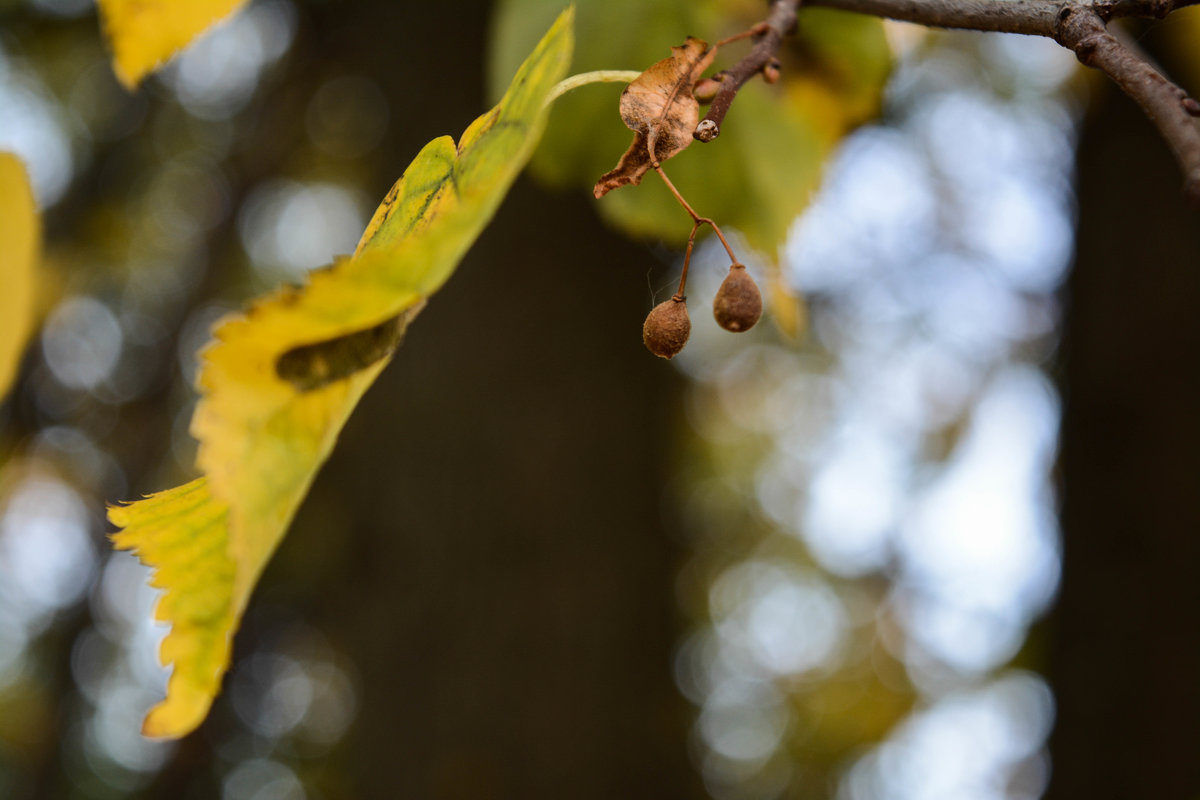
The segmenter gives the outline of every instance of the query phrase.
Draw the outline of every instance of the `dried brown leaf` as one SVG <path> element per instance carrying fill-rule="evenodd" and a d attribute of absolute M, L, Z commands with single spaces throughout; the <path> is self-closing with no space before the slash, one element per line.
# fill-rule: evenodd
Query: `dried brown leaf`
<path fill-rule="evenodd" d="M 671 47 L 672 55 L 654 64 L 626 87 L 621 96 L 620 113 L 625 124 L 635 132 L 634 140 L 614 170 L 601 177 L 594 187 L 594 194 L 598 199 L 611 190 L 626 185 L 640 183 L 643 175 L 651 168 L 650 147 L 654 147 L 655 156 L 660 163 L 679 153 L 691 143 L 693 131 L 699 121 L 699 104 L 691 89 L 715 57 L 715 48 L 710 48 L 705 41 L 688 36 L 683 46 Z"/>

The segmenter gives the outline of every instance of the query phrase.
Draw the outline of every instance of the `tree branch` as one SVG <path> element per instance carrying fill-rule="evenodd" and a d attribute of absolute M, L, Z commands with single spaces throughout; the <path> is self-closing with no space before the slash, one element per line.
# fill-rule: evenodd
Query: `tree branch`
<path fill-rule="evenodd" d="M 720 86 L 705 117 L 699 122 L 693 134 L 694 138 L 702 142 L 710 142 L 719 136 L 720 126 L 734 98 L 741 87 L 756 74 L 763 72 L 765 76 L 778 74 L 778 61 L 777 54 L 784 38 L 795 29 L 797 11 L 801 0 L 771 0 L 770 11 L 759 32 L 754 35 L 754 45 L 751 51 L 731 68 L 718 74 Z"/>
<path fill-rule="evenodd" d="M 1059 12 L 1064 6 L 1093 13 L 1104 21 L 1120 17 L 1140 17 L 1163 18 L 1173 11 L 1195 4 L 1200 0 L 1105 0 L 1065 2 L 1058 0 L 807 0 L 807 5 L 822 6 L 920 24 L 930 27 L 1039 35 L 1053 38 Z"/>
<path fill-rule="evenodd" d="M 1156 125 L 1184 170 L 1184 192 L 1192 201 L 1200 202 L 1200 125 L 1194 117 L 1200 116 L 1200 105 L 1180 87 L 1166 79 L 1136 50 L 1128 46 L 1106 29 L 1102 20 L 1094 13 L 1080 12 L 1067 5 L 1060 13 L 1056 41 L 1074 51 L 1081 62 L 1104 72 L 1124 91 L 1141 106 L 1151 121 Z"/>
<path fill-rule="evenodd" d="M 1186 91 L 1163 76 L 1138 49 L 1106 30 L 1108 20 L 1124 17 L 1162 18 L 1183 7 L 1196 5 L 1198 0 L 972 0 L 802 0 L 809 4 L 915 23 L 929 27 L 1037 35 L 1051 38 L 1074 52 L 1081 63 L 1104 72 L 1139 105 L 1157 127 L 1180 164 L 1185 175 L 1184 192 L 1191 199 L 1200 204 L 1200 121 L 1200 105 Z M 741 86 L 760 71 L 769 77 L 777 73 L 777 54 L 785 35 L 793 30 L 801 0 L 771 0 L 769 16 L 756 35 L 754 49 L 730 69 L 719 74 L 720 85 L 707 116 L 698 124 L 693 137 L 705 143 L 718 137 L 721 123 Z"/>

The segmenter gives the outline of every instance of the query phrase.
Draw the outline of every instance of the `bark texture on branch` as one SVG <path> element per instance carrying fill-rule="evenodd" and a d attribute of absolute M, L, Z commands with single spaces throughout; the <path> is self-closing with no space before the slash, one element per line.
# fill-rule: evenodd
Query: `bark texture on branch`
<path fill-rule="evenodd" d="M 1097 13 L 1079 12 L 1070 6 L 1064 6 L 1060 13 L 1055 38 L 1060 44 L 1074 51 L 1081 62 L 1104 72 L 1128 95 L 1135 100 L 1164 137 L 1185 173 L 1185 192 L 1193 201 L 1200 201 L 1200 123 L 1195 119 L 1200 107 L 1182 88 L 1167 79 L 1142 55 L 1124 44 L 1107 29 Z"/>
<path fill-rule="evenodd" d="M 1050 0 L 810 0 L 806 5 L 829 7 L 869 15 L 910 22 L 930 27 L 1016 33 L 1046 36 L 1052 36 L 1056 17 L 1063 3 Z"/>
<path fill-rule="evenodd" d="M 921 24 L 928 27 L 1037 35 L 1051 38 L 1074 52 L 1083 64 L 1101 70 L 1141 107 L 1163 136 L 1184 172 L 1184 192 L 1194 203 L 1200 201 L 1200 103 L 1161 74 L 1139 50 L 1126 44 L 1107 30 L 1107 21 L 1122 17 L 1162 18 L 1183 7 L 1194 5 L 1200 0 L 1029 0 L 771 0 L 770 11 L 751 53 L 721 75 L 721 86 L 707 115 L 697 126 L 694 138 L 707 143 L 719 135 L 720 125 L 740 87 L 756 74 L 777 63 L 777 53 L 786 34 L 794 27 L 801 3 Z"/>
<path fill-rule="evenodd" d="M 1144 17 L 1161 18 L 1180 8 L 1194 4 L 1200 0 L 1100 0 L 1096 2 L 1063 2 L 1059 0 L 807 0 L 806 5 L 829 7 L 864 14 L 911 22 L 931 27 L 1014 33 L 1053 37 L 1058 14 L 1066 6 L 1094 14 L 1105 21 L 1119 17 Z"/>
<path fill-rule="evenodd" d="M 720 127 L 736 94 L 745 83 L 760 72 L 767 76 L 769 69 L 778 70 L 777 54 L 784 38 L 795 29 L 797 12 L 800 4 L 798 0 L 772 0 L 769 14 L 762 26 L 762 31 L 755 35 L 755 43 L 750 53 L 729 69 L 722 72 L 720 86 L 707 114 L 696 127 L 694 136 L 698 141 L 707 142 L 719 137 Z"/>

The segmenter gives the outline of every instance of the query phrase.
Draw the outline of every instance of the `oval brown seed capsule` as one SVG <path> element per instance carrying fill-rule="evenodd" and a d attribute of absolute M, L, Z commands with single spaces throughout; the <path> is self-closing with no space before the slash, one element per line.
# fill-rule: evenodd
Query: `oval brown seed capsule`
<path fill-rule="evenodd" d="M 643 339 L 647 348 L 657 356 L 670 359 L 682 350 L 690 335 L 690 320 L 684 298 L 675 296 L 652 309 L 645 321 L 643 328 Z"/>
<path fill-rule="evenodd" d="M 755 325 L 762 313 L 762 299 L 759 289 L 743 265 L 734 263 L 731 267 L 730 272 L 721 285 L 714 299 L 713 309 L 715 318 L 719 325 L 729 331 L 738 332 L 746 331 Z"/>

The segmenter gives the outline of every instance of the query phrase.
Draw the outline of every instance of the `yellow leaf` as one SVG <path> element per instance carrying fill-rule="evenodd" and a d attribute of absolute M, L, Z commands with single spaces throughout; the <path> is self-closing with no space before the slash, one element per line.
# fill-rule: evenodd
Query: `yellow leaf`
<path fill-rule="evenodd" d="M 5 396 L 14 378 L 33 324 L 35 280 L 34 273 L 40 242 L 40 223 L 30 183 L 20 160 L 12 154 L 0 152 L 0 401 Z"/>
<path fill-rule="evenodd" d="M 804 297 L 789 285 L 783 270 L 777 261 L 767 261 L 767 296 L 773 322 L 778 330 L 786 337 L 794 340 L 800 338 L 807 328 L 807 310 Z"/>
<path fill-rule="evenodd" d="M 228 662 L 228 643 L 257 580 L 354 406 L 389 360 L 401 334 L 429 296 L 445 282 L 493 214 L 535 146 L 543 129 L 545 97 L 566 71 L 572 47 L 572 11 L 563 12 L 517 73 L 499 105 L 473 122 L 456 144 L 447 136 L 428 143 L 381 203 L 355 254 L 311 275 L 306 287 L 282 289 L 253 303 L 249 310 L 218 323 L 199 378 L 202 395 L 192 422 L 192 433 L 201 441 L 197 461 L 205 478 L 109 512 L 113 522 L 125 528 L 115 541 L 158 569 L 156 583 L 167 590 L 158 615 L 173 626 L 162 656 L 175 665 L 166 700 L 146 720 L 148 735 L 182 736 L 203 720 Z M 204 566 L 185 576 L 186 549 L 205 554 Z"/>
<path fill-rule="evenodd" d="M 177 665 L 169 680 L 166 701 L 153 709 L 145 720 L 142 732 L 149 736 L 170 736 L 193 729 L 202 721 L 228 665 L 232 633 L 235 624 L 232 591 L 235 566 L 227 551 L 227 507 L 210 496 L 206 479 L 200 478 L 186 485 L 154 495 L 130 505 L 110 507 L 109 520 L 125 529 L 112 537 L 116 549 L 136 549 L 140 560 L 157 568 L 151 585 L 166 590 L 156 609 L 156 618 L 173 626 L 161 645 L 162 663 Z"/>
<path fill-rule="evenodd" d="M 104 29 L 113 54 L 115 72 L 122 83 L 130 89 L 135 88 L 143 78 L 188 44 L 198 35 L 243 5 L 246 0 L 98 0 Z"/>

